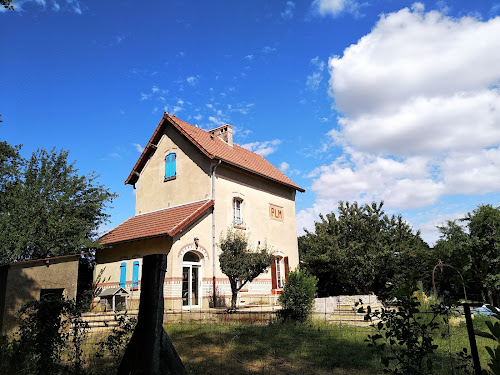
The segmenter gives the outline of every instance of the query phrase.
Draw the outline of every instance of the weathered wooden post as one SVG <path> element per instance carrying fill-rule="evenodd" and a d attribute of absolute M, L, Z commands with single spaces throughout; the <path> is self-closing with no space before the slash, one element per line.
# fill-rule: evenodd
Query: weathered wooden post
<path fill-rule="evenodd" d="M 164 310 L 163 287 L 167 263 L 167 256 L 163 254 L 144 255 L 143 259 L 141 285 L 141 293 L 137 325 L 132 336 L 118 369 L 117 375 L 170 375 L 187 374 L 183 364 L 163 327 L 163 316 Z"/>

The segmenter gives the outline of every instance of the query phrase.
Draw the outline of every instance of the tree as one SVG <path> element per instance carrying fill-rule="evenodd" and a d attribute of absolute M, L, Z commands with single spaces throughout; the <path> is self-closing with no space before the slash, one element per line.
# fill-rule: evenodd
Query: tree
<path fill-rule="evenodd" d="M 68 163 L 68 150 L 57 151 L 53 149 L 50 153 L 43 149 L 34 152 L 29 160 L 23 160 L 19 154 L 19 146 L 13 147 L 4 142 L 0 142 L 0 171 L 1 175 L 0 190 L 2 196 L 0 200 L 0 263 L 57 256 L 77 253 L 96 246 L 97 228 L 107 220 L 109 216 L 105 211 L 106 204 L 112 202 L 116 195 L 112 194 L 103 186 L 97 183 L 95 174 L 79 175 L 73 163 Z"/>
<path fill-rule="evenodd" d="M 489 205 L 481 205 L 470 213 L 468 213 L 464 219 L 467 223 L 469 231 L 469 256 L 470 261 L 469 268 L 472 274 L 476 276 L 477 284 L 475 285 L 480 285 L 487 294 L 490 304 L 494 306 L 494 300 L 493 295 L 499 293 L 500 289 L 500 207 L 495 207 Z"/>
<path fill-rule="evenodd" d="M 12 5 L 13 0 L 0 0 L 0 4 L 5 8 L 10 10 L 14 10 L 14 8 L 13 3 Z"/>
<path fill-rule="evenodd" d="M 383 202 L 362 205 L 341 202 L 338 207 L 338 216 L 332 213 L 320 217 L 321 221 L 315 223 L 315 233 L 306 231 L 306 235 L 299 237 L 299 252 L 301 260 L 310 273 L 318 277 L 318 290 L 320 295 L 324 296 L 340 294 L 356 294 L 374 292 L 381 296 L 385 296 L 402 280 L 412 277 L 412 273 L 419 271 L 421 258 L 429 248 L 421 238 L 419 232 L 414 233 L 410 225 L 399 216 L 388 217 L 383 210 Z"/>
<path fill-rule="evenodd" d="M 500 208 L 488 204 L 479 206 L 460 220 L 466 227 L 460 225 L 453 221 L 448 221 L 446 225 L 438 228 L 441 233 L 441 237 L 436 243 L 433 256 L 451 267 L 448 275 L 444 273 L 438 283 L 441 291 L 445 290 L 457 295 L 463 296 L 461 280 L 451 274 L 457 272 L 452 269 L 461 271 L 468 294 L 474 294 L 475 298 L 488 299 L 489 303 L 493 305 L 500 291 Z"/>
<path fill-rule="evenodd" d="M 241 231 L 234 231 L 229 228 L 225 236 L 221 234 L 220 240 L 218 245 L 221 249 L 221 253 L 219 257 L 220 266 L 223 273 L 229 278 L 232 294 L 231 305 L 231 309 L 235 310 L 238 292 L 248 283 L 252 281 L 269 267 L 272 263 L 272 258 L 266 244 L 261 248 L 258 247 L 255 252 L 250 249 L 248 237 L 244 235 Z"/>

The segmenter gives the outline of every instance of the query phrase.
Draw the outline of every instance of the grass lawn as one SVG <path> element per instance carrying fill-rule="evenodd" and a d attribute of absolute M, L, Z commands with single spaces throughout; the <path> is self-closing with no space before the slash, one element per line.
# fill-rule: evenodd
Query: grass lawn
<path fill-rule="evenodd" d="M 307 325 L 280 324 L 262 325 L 229 324 L 228 325 L 193 322 L 166 326 L 167 331 L 190 374 L 313 374 L 383 374 L 383 369 L 378 354 L 363 341 L 371 331 L 371 327 L 357 327 L 346 325 L 315 323 Z M 440 346 L 433 361 L 435 374 L 461 374 L 453 368 L 457 365 L 455 357 L 449 354 L 459 352 L 465 347 L 470 352 L 465 323 L 455 326 L 446 326 L 442 333 L 435 335 L 435 343 Z M 484 369 L 488 356 L 483 346 L 490 344 L 488 340 L 477 337 L 477 342 Z M 476 319 L 475 324 L 476 328 L 485 328 L 484 319 Z"/>

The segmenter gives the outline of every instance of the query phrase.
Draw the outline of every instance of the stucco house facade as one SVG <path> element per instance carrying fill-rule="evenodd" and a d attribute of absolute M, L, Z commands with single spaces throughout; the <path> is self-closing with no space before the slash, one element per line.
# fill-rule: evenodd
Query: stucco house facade
<path fill-rule="evenodd" d="M 166 112 L 125 182 L 133 186 L 136 194 L 135 215 L 100 238 L 104 248 L 97 251 L 94 279 L 103 289 L 122 287 L 128 294 L 128 307 L 133 308 L 139 304 L 142 256 L 157 253 L 167 253 L 167 267 L 164 288 L 165 308 L 170 309 L 194 309 L 207 306 L 215 288 L 217 295 L 229 298 L 231 294 L 228 278 L 221 272 L 218 260 L 220 250 L 217 246 L 220 235 L 230 229 L 245 231 L 254 247 L 265 242 L 272 247 L 274 262 L 270 271 L 259 276 L 240 293 L 239 304 L 244 304 L 257 297 L 272 302 L 283 286 L 287 269 L 294 269 L 299 264 L 295 214 L 295 198 L 297 191 L 304 191 L 265 159 L 233 143 L 231 125 L 225 125 L 207 132 Z"/>

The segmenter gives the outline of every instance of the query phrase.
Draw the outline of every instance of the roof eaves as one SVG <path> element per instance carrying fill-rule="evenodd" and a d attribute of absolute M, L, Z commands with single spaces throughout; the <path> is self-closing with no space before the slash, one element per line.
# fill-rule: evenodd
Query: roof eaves
<path fill-rule="evenodd" d="M 285 182 L 264 174 L 256 171 L 252 169 L 246 167 L 240 164 L 232 162 L 222 158 L 217 158 L 219 159 L 226 163 L 236 167 L 244 170 L 250 173 L 258 175 L 266 179 L 271 180 L 277 183 L 294 189 L 299 191 L 300 192 L 305 192 L 305 189 L 302 188 L 297 185 L 291 184 Z"/>
<path fill-rule="evenodd" d="M 163 115 L 168 119 L 171 124 L 183 135 L 192 143 L 204 154 L 211 159 L 213 159 L 214 155 L 209 152 L 202 146 L 189 134 L 176 122 L 176 117 L 168 114 Z"/>
<path fill-rule="evenodd" d="M 214 202 L 213 200 L 209 200 L 199 208 L 173 228 L 168 232 L 168 235 L 172 237 L 181 231 L 200 216 L 203 213 L 208 209 L 213 206 L 214 206 Z"/>
<path fill-rule="evenodd" d="M 125 184 L 134 184 L 137 180 L 138 177 L 134 175 L 134 172 L 140 173 L 145 164 L 147 160 L 146 156 L 150 153 L 152 145 L 157 143 L 158 139 L 157 138 L 163 128 L 164 124 L 164 118 L 162 118 L 155 131 L 151 137 L 147 145 L 144 149 L 125 182 Z M 132 183 L 132 181 L 135 176 L 135 179 Z"/>

